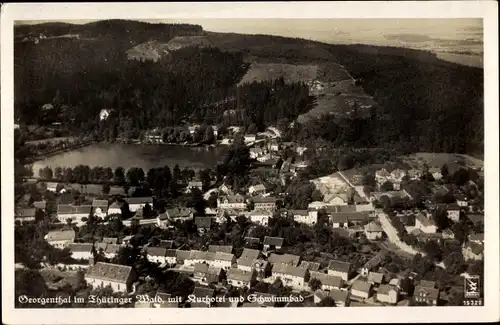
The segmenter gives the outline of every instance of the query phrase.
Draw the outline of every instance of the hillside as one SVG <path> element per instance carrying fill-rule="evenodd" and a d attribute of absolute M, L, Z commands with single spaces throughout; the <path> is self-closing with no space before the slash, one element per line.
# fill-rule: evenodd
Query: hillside
<path fill-rule="evenodd" d="M 328 126 L 341 129 L 352 127 L 342 121 L 345 117 L 353 120 L 369 118 L 369 123 L 363 122 L 357 126 L 360 130 L 346 138 L 344 145 L 385 145 L 396 144 L 414 151 L 483 152 L 483 69 L 462 66 L 442 60 L 427 51 L 360 45 L 333 45 L 306 40 L 265 35 L 245 35 L 204 32 L 200 26 L 155 24 L 115 20 L 80 25 L 51 23 L 33 26 L 16 26 L 15 63 L 16 115 L 29 122 L 36 118 L 40 107 L 47 103 L 70 106 L 69 112 L 83 120 L 99 110 L 101 106 L 114 107 L 140 105 L 146 109 L 145 117 L 133 121 L 139 129 L 156 121 L 149 122 L 147 116 L 164 116 L 159 120 L 166 124 L 177 123 L 181 118 L 210 119 L 221 124 L 224 110 L 244 109 L 231 100 L 223 107 L 214 108 L 210 103 L 223 101 L 236 95 L 236 88 L 239 82 L 265 80 L 271 88 L 269 80 L 278 77 L 285 77 L 287 83 L 298 81 L 307 83 L 312 103 L 297 98 L 295 110 L 303 124 L 312 119 L 333 113 L 338 122 Z M 161 58 L 167 46 L 180 48 L 174 62 Z M 269 106 L 273 99 L 266 103 L 246 102 L 263 110 L 283 109 Z M 158 62 L 134 64 L 126 56 L 142 57 Z M 36 42 L 22 41 L 26 36 L 35 37 L 40 34 L 47 37 Z M 137 83 L 123 83 L 138 78 L 154 91 L 145 89 Z M 307 136 L 328 138 L 339 132 L 334 132 Z M 175 94 L 184 100 L 156 95 L 164 93 Z M 53 38 L 61 35 L 79 35 L 79 38 Z M 201 56 L 209 60 L 202 63 L 194 61 Z M 194 98 L 200 105 L 197 109 L 189 98 Z M 172 81 L 179 76 L 185 81 L 178 83 Z M 144 104 L 153 100 L 145 95 L 155 97 L 155 103 Z M 189 113 L 184 117 L 179 113 L 184 110 Z M 283 107 L 284 103 L 275 102 L 277 106 Z M 228 68 L 218 71 L 228 63 Z M 320 83 L 310 84 L 313 79 Z M 264 117 L 260 121 L 271 121 Z M 193 49 L 190 45 L 201 46 Z"/>

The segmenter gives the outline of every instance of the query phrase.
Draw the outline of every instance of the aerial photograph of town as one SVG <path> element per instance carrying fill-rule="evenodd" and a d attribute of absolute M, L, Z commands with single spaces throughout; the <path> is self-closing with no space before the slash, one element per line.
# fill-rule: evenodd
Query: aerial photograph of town
<path fill-rule="evenodd" d="M 15 308 L 206 308 L 339 307 L 484 306 L 484 124 L 483 19 L 204 19 L 48 21 L 16 21 L 14 25 L 14 208 Z"/>

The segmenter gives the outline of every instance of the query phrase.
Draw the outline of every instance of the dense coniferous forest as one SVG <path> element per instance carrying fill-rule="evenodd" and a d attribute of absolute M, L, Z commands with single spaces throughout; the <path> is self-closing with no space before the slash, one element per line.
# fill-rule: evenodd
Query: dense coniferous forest
<path fill-rule="evenodd" d="M 258 130 L 285 119 L 291 121 L 309 109 L 312 101 L 304 84 L 286 84 L 281 80 L 236 86 L 248 67 L 247 59 L 252 58 L 262 62 L 325 64 L 333 62 L 343 65 L 378 104 L 367 120 L 354 114 L 350 119 L 328 116 L 304 125 L 296 125 L 293 131 L 297 140 L 304 141 L 319 138 L 332 142 L 337 146 L 374 147 L 387 146 L 413 151 L 451 152 L 483 154 L 483 70 L 438 60 L 434 55 L 424 51 L 359 45 L 331 45 L 305 40 L 272 36 L 207 33 L 198 25 L 177 25 L 151 24 L 115 20 L 80 25 L 62 24 L 44 24 L 36 27 L 18 26 L 15 31 L 17 40 L 41 34 L 48 36 L 79 34 L 81 38 L 48 38 L 39 42 L 19 41 L 15 43 L 15 116 L 24 124 L 46 124 L 61 120 L 77 133 L 92 132 L 97 138 L 136 137 L 146 129 L 176 125 L 186 122 L 214 124 L 229 122 L 246 126 L 255 125 Z M 215 48 L 189 47 L 173 52 L 156 62 L 127 61 L 125 51 L 142 42 L 153 40 L 165 42 L 178 35 L 206 35 Z M 104 108 L 111 108 L 116 111 L 106 123 L 98 123 L 98 112 Z"/>

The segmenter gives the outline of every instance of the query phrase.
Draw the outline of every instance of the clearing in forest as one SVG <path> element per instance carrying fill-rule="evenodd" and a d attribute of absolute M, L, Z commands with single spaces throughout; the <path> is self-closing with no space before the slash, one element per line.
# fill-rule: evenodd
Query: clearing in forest
<path fill-rule="evenodd" d="M 265 81 L 277 79 L 283 77 L 286 83 L 299 82 L 305 82 L 307 83 L 316 79 L 318 71 L 318 65 L 298 65 L 274 63 L 252 63 L 249 69 L 242 79 L 239 84 L 250 83 L 256 81 Z"/>

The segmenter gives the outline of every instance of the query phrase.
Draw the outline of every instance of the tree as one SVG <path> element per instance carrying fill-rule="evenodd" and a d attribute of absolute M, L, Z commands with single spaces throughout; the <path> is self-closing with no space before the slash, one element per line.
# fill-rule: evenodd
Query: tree
<path fill-rule="evenodd" d="M 210 174 L 210 170 L 208 169 L 203 169 L 199 171 L 199 178 L 202 183 L 202 191 L 205 192 L 210 188 L 211 179 Z"/>
<path fill-rule="evenodd" d="M 62 181 L 63 179 L 63 169 L 61 167 L 57 166 L 54 170 L 54 178 L 58 181 Z"/>
<path fill-rule="evenodd" d="M 315 278 L 311 278 L 308 283 L 310 288 L 314 291 L 315 291 L 321 288 L 322 284 L 321 281 Z"/>
<path fill-rule="evenodd" d="M 336 307 L 335 301 L 329 296 L 327 296 L 321 300 L 317 305 L 319 307 Z"/>
<path fill-rule="evenodd" d="M 104 195 L 108 195 L 110 192 L 110 185 L 106 183 L 106 185 L 105 183 L 102 187 L 102 192 Z"/>
<path fill-rule="evenodd" d="M 27 269 L 16 269 L 15 274 L 15 297 L 25 296 L 32 297 L 48 297 L 49 291 L 45 281 L 41 274 L 37 270 Z M 17 308 L 22 307 L 36 307 L 36 305 L 30 303 L 26 304 L 22 304 L 18 299 L 15 299 L 15 304 Z"/>
<path fill-rule="evenodd" d="M 459 251 L 454 251 L 456 252 L 451 252 L 451 253 L 444 256 L 443 261 L 444 264 L 447 272 L 454 275 L 458 275 L 462 273 L 465 269 L 466 264 L 465 263 L 462 253 Z"/>
<path fill-rule="evenodd" d="M 352 155 L 348 154 L 349 155 L 344 155 L 340 157 L 338 164 L 338 169 L 342 171 L 343 170 L 345 170 L 350 169 L 354 167 L 355 163 L 354 157 Z"/>
<path fill-rule="evenodd" d="M 117 167 L 114 172 L 114 179 L 115 183 L 119 184 L 123 184 L 125 181 L 125 173 L 123 168 L 121 167 Z"/>
<path fill-rule="evenodd" d="M 447 164 L 443 164 L 443 166 L 441 168 L 441 174 L 444 179 L 445 179 L 449 176 L 449 172 Z"/>
<path fill-rule="evenodd" d="M 214 143 L 215 139 L 214 131 L 213 127 L 209 125 L 205 130 L 204 136 L 203 138 L 203 142 L 207 144 L 211 144 Z"/>
<path fill-rule="evenodd" d="M 460 168 L 453 174 L 452 178 L 454 183 L 459 186 L 463 186 L 470 178 L 469 172 L 465 169 L 464 168 Z"/>
<path fill-rule="evenodd" d="M 140 183 L 144 181 L 144 172 L 142 168 L 134 167 L 128 170 L 126 174 L 126 177 L 129 183 L 134 186 L 138 186 Z"/>
<path fill-rule="evenodd" d="M 449 227 L 450 223 L 450 219 L 448 218 L 448 214 L 446 210 L 444 209 L 436 209 L 433 213 L 433 218 L 440 231 L 441 231 Z"/>
<path fill-rule="evenodd" d="M 376 180 L 374 175 L 372 174 L 364 174 L 362 178 L 362 185 L 366 186 L 375 187 L 376 185 Z"/>
<path fill-rule="evenodd" d="M 426 253 L 427 257 L 433 261 L 440 261 L 442 257 L 442 252 L 441 248 L 438 243 L 434 240 L 430 240 L 425 243 L 423 247 L 423 251 Z"/>
<path fill-rule="evenodd" d="M 195 209 L 197 215 L 201 215 L 201 216 L 205 215 L 205 201 L 203 197 L 203 193 L 197 188 L 192 188 L 190 198 L 187 204 L 187 206 Z"/>

